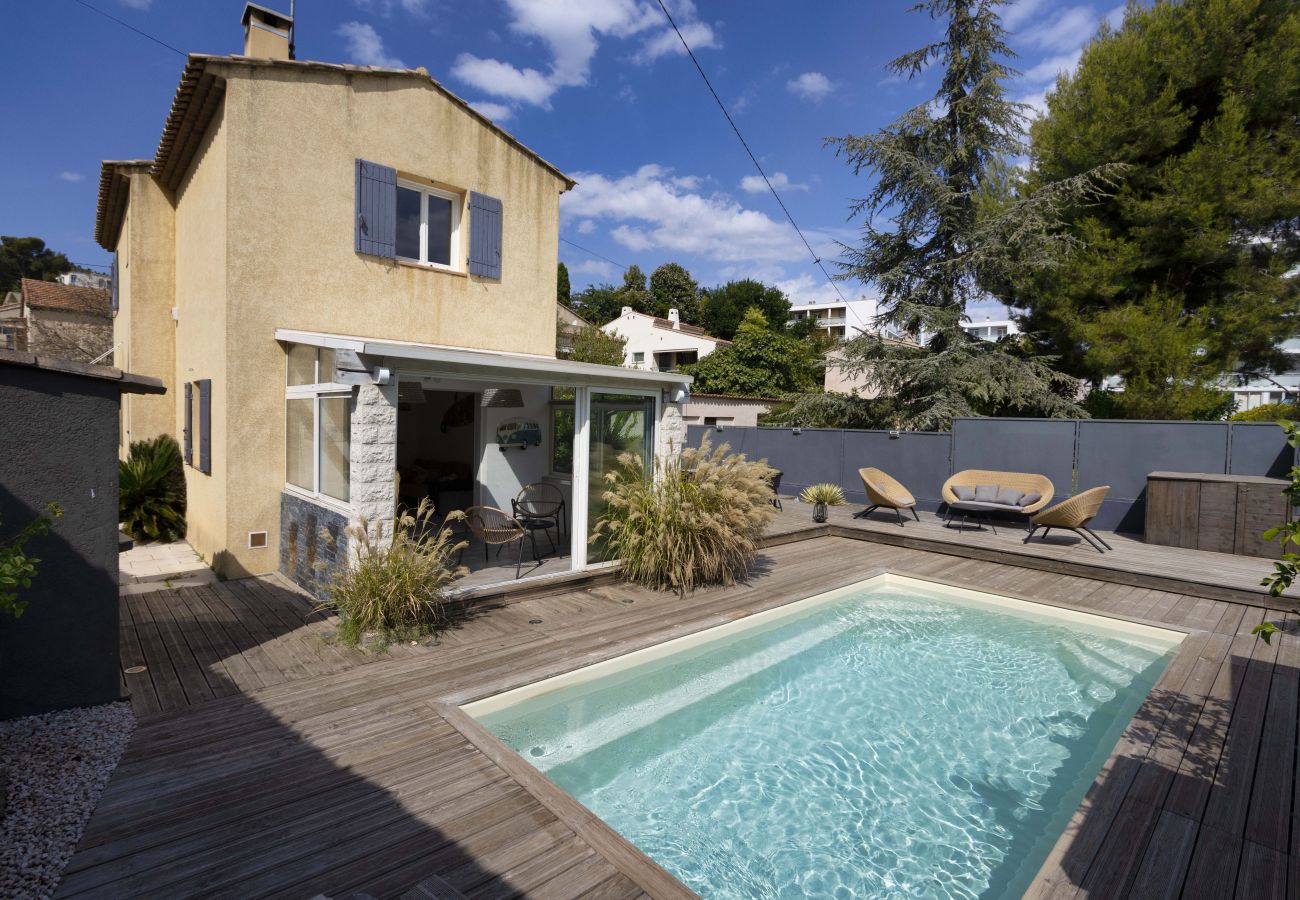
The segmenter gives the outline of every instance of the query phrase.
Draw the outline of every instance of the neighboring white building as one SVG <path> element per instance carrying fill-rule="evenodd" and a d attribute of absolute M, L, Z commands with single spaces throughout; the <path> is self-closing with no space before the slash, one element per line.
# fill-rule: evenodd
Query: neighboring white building
<path fill-rule="evenodd" d="M 111 285 L 111 276 L 106 274 L 72 271 L 57 276 L 57 281 L 61 284 L 80 287 L 87 287 L 108 290 Z"/>
<path fill-rule="evenodd" d="M 757 426 L 759 417 L 770 412 L 773 405 L 780 399 L 717 394 L 691 393 L 689 399 L 682 407 L 683 421 L 687 424 L 719 427 L 734 426 Z"/>
<path fill-rule="evenodd" d="M 792 306 L 790 322 L 813 318 L 820 328 L 833 337 L 844 339 L 852 338 L 862 331 L 874 330 L 873 323 L 878 311 L 878 301 L 874 298 L 863 297 L 858 299 L 840 302 L 810 303 Z"/>
<path fill-rule="evenodd" d="M 1020 334 L 1019 325 L 1013 320 L 1008 318 L 1000 319 L 993 319 L 990 315 L 981 319 L 962 324 L 962 329 L 972 336 L 982 340 L 996 341 L 1009 335 Z"/>
<path fill-rule="evenodd" d="M 641 313 L 625 306 L 620 316 L 602 326 L 603 331 L 621 336 L 626 340 L 624 367 L 654 371 L 673 372 L 706 356 L 719 346 L 731 343 L 707 334 L 703 328 L 681 322 L 677 309 L 671 309 L 667 319 Z"/>

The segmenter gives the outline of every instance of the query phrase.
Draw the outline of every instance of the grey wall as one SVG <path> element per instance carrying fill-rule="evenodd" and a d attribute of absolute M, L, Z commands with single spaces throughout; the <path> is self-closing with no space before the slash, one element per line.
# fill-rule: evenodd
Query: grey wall
<path fill-rule="evenodd" d="M 0 614 L 0 719 L 53 709 L 105 703 L 119 698 L 118 582 L 118 383 L 40 369 L 0 365 L 0 541 L 5 541 L 33 519 L 51 499 L 60 503 L 66 511 L 48 535 L 32 539 L 27 545 L 30 555 L 40 558 L 38 575 L 23 597 L 30 604 L 20 619 Z"/>
<path fill-rule="evenodd" d="M 887 471 L 914 492 L 921 509 L 939 509 L 941 484 L 953 473 L 967 468 L 1041 473 L 1052 479 L 1058 500 L 1100 484 L 1112 488 L 1094 524 L 1096 528 L 1138 534 L 1144 530 L 1146 477 L 1149 472 L 1160 471 L 1286 476 L 1295 456 L 1277 425 L 1264 423 L 973 418 L 955 420 L 952 433 L 804 429 L 796 436 L 792 429 L 729 427 L 720 432 L 699 425 L 688 428 L 688 444 L 696 447 L 706 431 L 715 445 L 723 441 L 752 458 L 764 458 L 783 472 L 782 493 L 796 494 L 811 483 L 829 482 L 841 485 L 850 502 L 866 502 L 856 469 L 870 465 Z"/>

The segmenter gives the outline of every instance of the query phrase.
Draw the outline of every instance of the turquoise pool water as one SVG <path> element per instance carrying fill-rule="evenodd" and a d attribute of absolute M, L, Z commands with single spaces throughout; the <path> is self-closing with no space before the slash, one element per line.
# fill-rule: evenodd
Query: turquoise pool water
<path fill-rule="evenodd" d="M 802 612 L 576 685 L 550 690 L 503 708 L 470 712 L 497 736 L 694 890 L 706 897 L 1018 897 L 1032 878 L 1135 711 L 1172 655 L 1177 639 L 1037 615 L 1032 604 L 988 604 L 962 593 L 892 579 L 887 583 L 851 590 Z"/>

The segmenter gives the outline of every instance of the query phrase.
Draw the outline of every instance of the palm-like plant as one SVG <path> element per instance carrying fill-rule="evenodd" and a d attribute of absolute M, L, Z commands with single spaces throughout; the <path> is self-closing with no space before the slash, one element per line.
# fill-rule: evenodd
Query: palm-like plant
<path fill-rule="evenodd" d="M 805 503 L 823 503 L 828 506 L 838 506 L 846 504 L 843 489 L 838 485 L 830 483 L 819 483 L 807 486 L 801 493 L 799 499 Z"/>
<path fill-rule="evenodd" d="M 133 442 L 127 459 L 119 462 L 119 490 L 120 520 L 123 528 L 135 539 L 172 541 L 184 537 L 186 529 L 185 515 L 186 498 L 182 456 L 176 441 L 168 435 L 162 435 L 152 440 Z"/>

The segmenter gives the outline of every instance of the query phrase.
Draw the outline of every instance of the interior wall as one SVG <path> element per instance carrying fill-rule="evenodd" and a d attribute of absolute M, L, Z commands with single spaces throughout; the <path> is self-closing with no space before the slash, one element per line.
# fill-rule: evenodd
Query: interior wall
<path fill-rule="evenodd" d="M 397 438 L 397 464 L 403 476 L 403 495 L 417 488 L 410 480 L 414 471 L 420 469 L 435 471 L 443 475 L 437 497 L 430 491 L 440 517 L 453 508 L 463 508 L 474 503 L 473 487 L 461 487 L 464 481 L 472 483 L 476 473 L 476 422 L 480 417 L 479 396 L 471 386 L 463 390 L 424 390 L 425 403 L 404 403 L 399 406 Z M 452 410 L 458 402 L 463 403 L 470 397 L 468 409 L 462 408 L 459 416 Z"/>
<path fill-rule="evenodd" d="M 549 405 L 550 387 L 542 385 L 519 385 L 523 400 L 523 408 L 481 408 L 481 448 L 479 478 L 481 485 L 479 504 L 494 506 L 510 513 L 512 500 L 524 485 L 541 480 L 548 474 L 551 446 Z M 540 428 L 542 441 L 540 446 L 530 445 L 526 448 L 510 447 L 503 452 L 497 442 L 497 426 L 510 419 L 526 419 L 537 423 Z"/>

